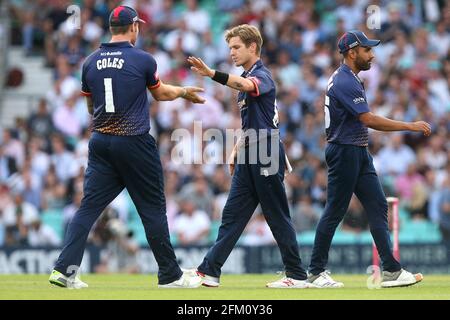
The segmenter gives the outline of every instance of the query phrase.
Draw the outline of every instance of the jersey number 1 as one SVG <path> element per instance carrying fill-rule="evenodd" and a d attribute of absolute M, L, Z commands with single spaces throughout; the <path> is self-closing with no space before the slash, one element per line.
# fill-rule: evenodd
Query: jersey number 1
<path fill-rule="evenodd" d="M 109 113 L 114 113 L 115 111 L 113 95 L 112 82 L 112 78 L 104 78 L 105 98 L 105 111 Z"/>
<path fill-rule="evenodd" d="M 325 104 L 324 108 L 325 114 L 325 128 L 328 129 L 330 125 L 330 112 L 328 107 L 329 105 L 329 97 L 327 94 L 325 97 Z"/>
<path fill-rule="evenodd" d="M 328 95 L 325 95 L 325 104 L 324 108 L 325 118 L 325 127 L 327 130 L 330 126 L 330 112 L 329 108 L 330 100 Z M 336 70 L 333 74 L 329 79 L 327 85 L 327 94 L 333 85 L 333 80 L 338 71 Z"/>

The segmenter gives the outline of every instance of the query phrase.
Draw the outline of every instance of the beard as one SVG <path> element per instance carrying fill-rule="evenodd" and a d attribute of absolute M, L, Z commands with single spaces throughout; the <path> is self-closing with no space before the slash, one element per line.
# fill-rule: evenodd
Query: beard
<path fill-rule="evenodd" d="M 366 61 L 360 58 L 357 58 L 355 61 L 355 65 L 358 69 L 362 71 L 369 70 L 371 67 L 371 60 Z"/>

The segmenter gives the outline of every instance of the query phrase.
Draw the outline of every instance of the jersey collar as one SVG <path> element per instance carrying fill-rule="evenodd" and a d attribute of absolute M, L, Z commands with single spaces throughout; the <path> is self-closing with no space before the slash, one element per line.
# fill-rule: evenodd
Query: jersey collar
<path fill-rule="evenodd" d="M 345 71 L 349 73 L 357 79 L 359 83 L 361 83 L 363 86 L 363 81 L 355 74 L 347 64 L 343 63 L 341 64 L 341 68 Z"/>
<path fill-rule="evenodd" d="M 105 47 L 122 48 L 129 48 L 133 47 L 130 42 L 126 41 L 122 41 L 120 42 L 113 42 L 103 43 L 102 42 L 101 47 Z"/>
<path fill-rule="evenodd" d="M 258 59 L 254 64 L 248 71 L 244 71 L 241 75 L 241 77 L 246 77 L 250 76 L 253 71 L 258 68 L 262 66 L 263 64 L 261 60 L 262 59 Z"/>

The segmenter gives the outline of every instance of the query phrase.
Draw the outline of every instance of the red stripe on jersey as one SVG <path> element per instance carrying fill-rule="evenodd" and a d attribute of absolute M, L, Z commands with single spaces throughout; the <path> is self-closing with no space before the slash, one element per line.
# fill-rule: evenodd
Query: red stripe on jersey
<path fill-rule="evenodd" d="M 84 96 L 91 96 L 92 94 L 93 93 L 87 92 L 85 92 L 81 90 L 81 95 Z"/>
<path fill-rule="evenodd" d="M 153 90 L 153 89 L 157 89 L 161 84 L 161 81 L 157 80 L 159 81 L 154 85 L 152 86 L 148 86 L 148 89 Z"/>
<path fill-rule="evenodd" d="M 250 94 L 251 96 L 256 97 L 260 95 L 259 91 L 259 87 L 258 87 L 260 83 L 260 80 L 255 77 L 248 77 L 250 78 L 246 78 L 248 79 L 253 82 L 253 83 L 255 87 L 255 91 L 254 92 L 250 92 Z"/>

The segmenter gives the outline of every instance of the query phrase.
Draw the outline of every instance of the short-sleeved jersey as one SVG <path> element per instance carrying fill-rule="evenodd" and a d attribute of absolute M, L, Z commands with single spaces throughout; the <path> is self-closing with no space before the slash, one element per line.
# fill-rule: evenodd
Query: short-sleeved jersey
<path fill-rule="evenodd" d="M 83 65 L 82 72 L 82 94 L 92 97 L 94 109 L 93 116 L 93 130 L 102 133 L 114 135 L 130 136 L 143 134 L 150 130 L 149 103 L 147 96 L 147 88 L 152 89 L 157 88 L 160 84 L 157 72 L 157 63 L 151 55 L 133 46 L 128 42 L 112 42 L 103 44 L 87 58 Z"/>
<path fill-rule="evenodd" d="M 331 143 L 364 146 L 368 146 L 368 128 L 359 120 L 358 116 L 363 113 L 370 111 L 368 106 L 363 83 L 346 64 L 342 64 L 333 74 L 330 78 L 328 82 L 327 92 L 325 98 L 325 121 L 327 141 Z"/>
<path fill-rule="evenodd" d="M 257 132 L 261 129 L 266 129 L 269 135 L 273 129 L 278 129 L 278 114 L 276 102 L 276 88 L 270 72 L 263 64 L 261 60 L 258 60 L 248 71 L 244 72 L 241 76 L 250 80 L 255 84 L 255 92 L 239 92 L 238 97 L 238 105 L 240 109 L 242 124 L 242 130 L 255 129 Z"/>

